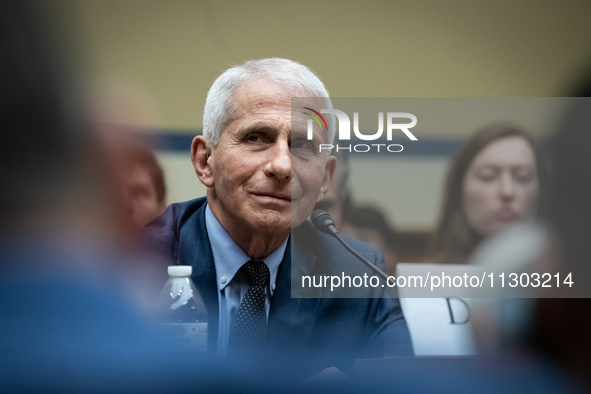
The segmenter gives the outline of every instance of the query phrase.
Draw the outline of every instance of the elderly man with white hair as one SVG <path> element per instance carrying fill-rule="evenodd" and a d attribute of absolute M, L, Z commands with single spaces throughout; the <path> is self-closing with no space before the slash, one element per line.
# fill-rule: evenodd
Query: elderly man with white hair
<path fill-rule="evenodd" d="M 273 58 L 249 61 L 226 71 L 215 81 L 208 94 L 204 112 L 203 135 L 195 136 L 191 148 L 191 159 L 198 178 L 207 188 L 207 197 L 172 205 L 146 228 L 144 240 L 146 248 L 171 258 L 177 264 L 193 266 L 192 278 L 204 299 L 209 315 L 208 344 L 210 351 L 232 358 L 236 354 L 258 354 L 264 350 L 287 358 L 291 355 L 312 356 L 307 359 L 316 369 L 332 365 L 346 369 L 356 357 L 382 356 L 386 346 L 402 354 L 411 352 L 410 337 L 397 299 L 381 298 L 374 288 L 358 291 L 355 298 L 331 298 L 330 289 L 300 288 L 292 292 L 292 281 L 299 275 L 357 275 L 370 272 L 333 239 L 317 230 L 307 220 L 314 206 L 326 193 L 336 166 L 336 159 L 318 148 L 319 143 L 331 143 L 335 133 L 333 120 L 326 131 L 315 129 L 313 139 L 307 139 L 306 116 L 293 110 L 292 97 L 309 97 L 301 102 L 324 108 L 333 108 L 324 85 L 307 67 L 289 60 Z M 383 258 L 377 249 L 358 241 L 349 240 L 358 251 L 383 268 Z"/>

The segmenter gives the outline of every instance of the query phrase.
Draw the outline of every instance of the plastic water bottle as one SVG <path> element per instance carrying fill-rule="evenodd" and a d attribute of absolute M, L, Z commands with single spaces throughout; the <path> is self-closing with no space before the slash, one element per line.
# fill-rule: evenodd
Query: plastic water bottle
<path fill-rule="evenodd" d="M 191 279 L 192 266 L 168 266 L 168 279 L 159 295 L 157 304 L 160 314 L 161 325 L 167 335 L 175 341 L 184 346 L 189 350 L 203 352 L 207 351 L 207 334 L 208 328 L 207 313 L 203 299 Z"/>

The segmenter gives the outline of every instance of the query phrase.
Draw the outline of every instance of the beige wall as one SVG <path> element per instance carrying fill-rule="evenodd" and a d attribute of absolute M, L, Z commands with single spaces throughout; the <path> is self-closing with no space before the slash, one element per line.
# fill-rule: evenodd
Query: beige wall
<path fill-rule="evenodd" d="M 212 82 L 228 65 L 254 58 L 285 57 L 306 64 L 319 75 L 333 96 L 461 97 L 466 96 L 566 96 L 591 64 L 591 2 L 586 0 L 512 1 L 437 0 L 369 1 L 234 1 L 60 0 L 48 4 L 66 22 L 91 85 L 116 85 L 124 90 L 121 101 L 115 105 L 113 119 L 160 128 L 193 131 L 201 128 L 205 96 Z M 410 166 L 422 174 L 422 179 L 394 178 L 389 189 L 382 191 L 384 205 L 388 195 L 396 196 L 396 204 L 385 207 L 398 225 L 405 228 L 428 228 L 435 223 L 447 160 L 442 158 L 419 163 L 412 160 L 400 165 L 395 174 Z M 171 202 L 205 193 L 193 174 L 187 156 L 160 152 L 167 173 Z M 467 130 L 451 130 L 444 137 L 466 136 Z M 360 170 L 352 176 L 364 178 Z"/>
<path fill-rule="evenodd" d="M 476 1 L 472 0 L 334 1 L 289 1 L 69 0 L 52 2 L 59 12 L 70 16 L 79 43 L 97 80 L 124 80 L 140 86 L 152 95 L 159 113 L 157 126 L 180 128 L 200 128 L 205 95 L 212 82 L 228 65 L 250 59 L 277 56 L 299 61 L 311 68 L 322 78 L 332 96 L 410 96 L 563 96 L 573 82 L 591 62 L 591 2 L 586 0 L 542 0 Z"/>

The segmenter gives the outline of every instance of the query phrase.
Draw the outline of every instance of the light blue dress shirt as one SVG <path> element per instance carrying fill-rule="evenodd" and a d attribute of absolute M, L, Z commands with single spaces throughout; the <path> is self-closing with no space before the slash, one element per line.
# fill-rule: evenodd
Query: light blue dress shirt
<path fill-rule="evenodd" d="M 217 349 L 219 355 L 224 355 L 227 351 L 229 337 L 239 309 L 240 303 L 248 290 L 249 286 L 246 280 L 246 276 L 238 270 L 251 259 L 232 239 L 220 224 L 213 214 L 208 204 L 205 215 L 206 226 L 212 250 L 216 272 L 216 277 L 218 288 L 219 312 L 219 325 Z M 279 248 L 263 259 L 270 272 L 270 284 L 265 293 L 267 318 L 268 317 L 272 298 L 276 286 L 275 284 L 279 266 L 284 256 L 287 244 L 287 237 Z"/>

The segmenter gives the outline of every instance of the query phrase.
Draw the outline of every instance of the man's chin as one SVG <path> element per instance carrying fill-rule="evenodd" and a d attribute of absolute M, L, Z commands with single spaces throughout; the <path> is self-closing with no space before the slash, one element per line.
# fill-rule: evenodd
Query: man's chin
<path fill-rule="evenodd" d="M 256 221 L 255 226 L 252 233 L 261 234 L 268 234 L 273 235 L 288 234 L 291 229 L 291 215 L 281 214 L 278 212 L 267 213 L 263 215 Z"/>
<path fill-rule="evenodd" d="M 303 216 L 305 215 L 300 215 L 292 214 L 291 217 L 291 229 L 299 227 L 310 215 L 311 213 L 310 211 L 310 214 Z"/>

